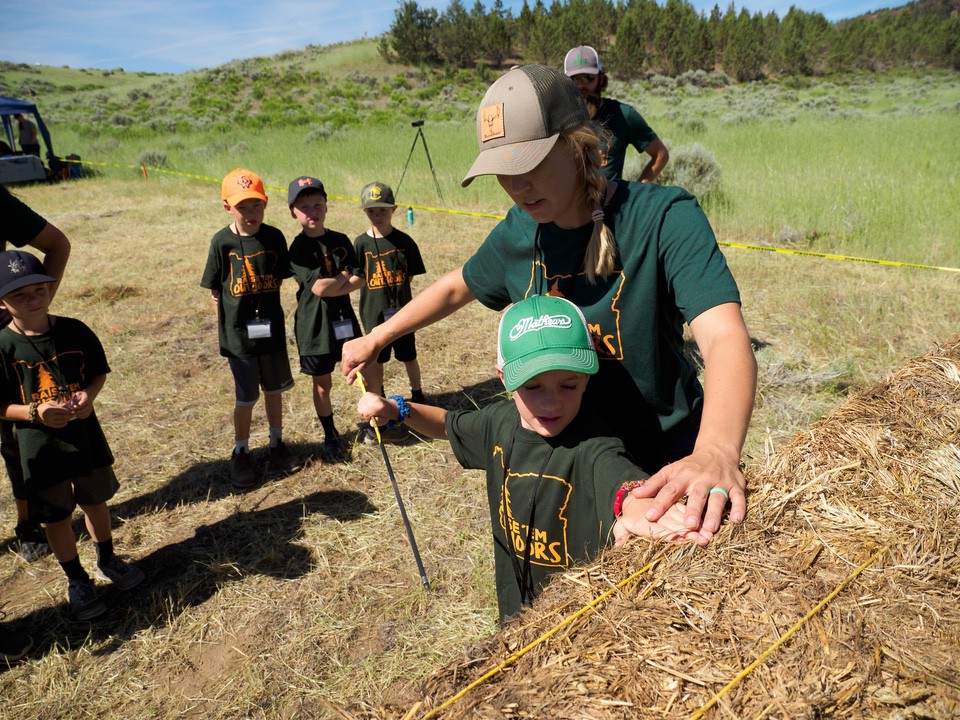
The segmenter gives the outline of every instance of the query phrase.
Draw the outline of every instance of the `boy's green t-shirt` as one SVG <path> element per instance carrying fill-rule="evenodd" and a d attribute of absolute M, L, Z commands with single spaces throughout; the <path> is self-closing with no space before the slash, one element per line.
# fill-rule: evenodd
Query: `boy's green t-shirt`
<path fill-rule="evenodd" d="M 681 188 L 622 182 L 605 208 L 605 222 L 613 228 L 619 257 L 615 274 L 590 286 L 583 271 L 584 256 L 594 223 L 575 229 L 562 229 L 552 224 L 539 225 L 525 212 L 515 205 L 462 268 L 467 288 L 485 305 L 496 310 L 534 294 L 558 295 L 574 302 L 583 312 L 600 358 L 600 369 L 587 386 L 585 401 L 622 438 L 641 467 L 657 466 L 647 462 L 674 433 L 688 433 L 698 428 L 703 396 L 696 369 L 685 354 L 683 326 L 708 309 L 727 302 L 740 302 L 740 295 L 708 221 L 695 198 Z"/>
<path fill-rule="evenodd" d="M 521 427 L 517 408 L 513 401 L 501 401 L 477 410 L 448 412 L 444 425 L 457 460 L 467 469 L 484 469 L 495 550 L 496 585 L 501 621 L 521 610 L 520 586 L 511 553 L 521 569 L 529 567 L 529 582 L 534 596 L 541 591 L 551 574 L 592 558 L 610 542 L 614 522 L 613 507 L 616 492 L 624 481 L 648 476 L 626 456 L 621 440 L 603 433 L 603 422 L 582 411 L 558 437 L 548 439 Z M 529 563 L 525 561 L 528 536 L 530 540 Z"/>
<path fill-rule="evenodd" d="M 0 383 L 3 402 L 18 405 L 40 404 L 70 395 L 87 387 L 93 378 L 109 373 L 110 369 L 101 343 L 92 330 L 81 321 L 69 317 L 50 316 L 53 324 L 49 332 L 39 336 L 25 336 L 14 331 L 8 326 L 0 330 Z M 88 476 L 96 469 L 112 466 L 114 458 L 94 411 L 88 418 L 71 420 L 65 427 L 57 429 L 24 420 L 15 422 L 24 479 L 28 487 L 46 488 L 67 480 Z"/>
<path fill-rule="evenodd" d="M 344 271 L 353 274 L 358 265 L 356 254 L 353 246 L 346 235 L 328 229 L 321 237 L 310 237 L 301 232 L 290 245 L 290 260 L 292 272 L 299 284 L 297 292 L 298 305 L 295 316 L 295 334 L 300 356 L 332 354 L 347 339 L 361 336 L 360 327 L 348 294 L 334 297 L 319 297 L 312 292 L 312 287 L 318 279 L 335 277 Z M 336 339 L 334 323 L 349 321 L 351 336 Z"/>
<path fill-rule="evenodd" d="M 406 233 L 395 228 L 387 236 L 375 238 L 364 233 L 355 238 L 355 248 L 359 264 L 355 274 L 365 279 L 365 285 L 360 289 L 359 306 L 361 319 L 366 334 L 383 322 L 385 311 L 397 310 L 405 305 L 412 299 L 411 278 L 426 272 L 419 248 L 412 238 Z"/>
<path fill-rule="evenodd" d="M 213 236 L 200 285 L 205 288 L 218 291 L 220 295 L 218 306 L 218 330 L 221 356 L 236 358 L 254 357 L 286 349 L 285 319 L 281 303 L 280 287 L 283 280 L 291 276 L 288 248 L 282 232 L 274 227 L 264 224 L 254 236 L 240 236 L 227 226 Z M 250 323 L 257 320 L 270 322 L 269 337 L 251 337 Z"/>

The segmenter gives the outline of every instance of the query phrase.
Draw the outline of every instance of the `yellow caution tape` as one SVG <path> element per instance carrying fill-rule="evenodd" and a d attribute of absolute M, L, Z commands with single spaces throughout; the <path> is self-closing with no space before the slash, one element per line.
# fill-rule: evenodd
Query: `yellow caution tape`
<path fill-rule="evenodd" d="M 942 271 L 960 273 L 960 268 L 866 258 L 860 257 L 776 247 L 727 242 L 717 242 L 720 246 L 793 255 L 813 257 L 824 259 L 867 263 L 888 266 Z M 65 159 L 64 162 L 110 167 L 140 170 L 146 179 L 149 171 L 198 180 L 219 183 L 220 179 L 207 176 L 191 174 L 173 170 L 149 167 L 144 164 L 134 166 L 83 160 L 75 160 Z M 402 207 L 408 207 L 423 211 L 498 220 L 504 219 L 504 215 L 412 204 L 403 204 Z M 354 202 L 360 202 L 358 197 L 336 195 L 331 194 L 327 197 Z M 285 187 L 265 186 L 266 189 L 287 192 Z"/>

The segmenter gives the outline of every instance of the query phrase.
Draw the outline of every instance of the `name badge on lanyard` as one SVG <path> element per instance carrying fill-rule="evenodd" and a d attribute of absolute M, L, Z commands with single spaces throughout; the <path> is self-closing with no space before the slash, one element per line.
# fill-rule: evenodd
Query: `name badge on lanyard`
<path fill-rule="evenodd" d="M 262 339 L 271 337 L 271 319 L 257 319 L 246 322 L 247 331 L 249 339 Z"/>
<path fill-rule="evenodd" d="M 333 322 L 333 327 L 335 338 L 338 340 L 346 340 L 354 337 L 353 324 L 350 319 L 341 319 Z"/>

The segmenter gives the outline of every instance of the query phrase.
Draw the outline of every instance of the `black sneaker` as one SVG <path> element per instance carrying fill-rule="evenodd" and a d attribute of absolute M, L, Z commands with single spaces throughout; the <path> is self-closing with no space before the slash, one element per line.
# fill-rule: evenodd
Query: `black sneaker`
<path fill-rule="evenodd" d="M 251 488 L 256 484 L 256 480 L 251 453 L 245 449 L 232 454 L 230 461 L 230 467 L 231 483 L 234 489 L 241 490 L 246 490 Z"/>
<path fill-rule="evenodd" d="M 289 475 L 303 469 L 303 463 L 288 447 L 281 439 L 276 446 L 269 447 L 269 460 L 272 467 L 281 472 Z"/>
<path fill-rule="evenodd" d="M 374 446 L 378 445 L 378 439 L 372 425 L 366 424 L 361 428 L 358 440 L 369 446 Z"/>
<path fill-rule="evenodd" d="M 76 620 L 84 621 L 94 619 L 101 616 L 107 612 L 107 607 L 98 597 L 95 585 L 91 579 L 81 580 L 70 580 L 68 586 L 68 598 L 72 617 Z"/>
<path fill-rule="evenodd" d="M 426 404 L 427 401 L 423 392 L 421 388 L 421 390 L 412 390 L 411 394 L 410 401 L 420 404 Z"/>
<path fill-rule="evenodd" d="M 339 462 L 345 459 L 345 453 L 341 445 L 339 436 L 332 436 L 328 435 L 322 443 L 321 452 L 322 458 L 329 462 Z"/>
<path fill-rule="evenodd" d="M 378 428 L 381 439 L 383 443 L 402 444 L 410 440 L 411 436 L 405 425 L 390 421 L 386 426 Z M 363 442 L 367 445 L 376 446 L 378 443 L 376 433 L 372 427 L 368 425 L 364 428 L 362 436 Z"/>
<path fill-rule="evenodd" d="M 95 575 L 99 579 L 111 582 L 117 589 L 125 591 L 132 589 L 140 584 L 145 578 L 143 571 L 135 565 L 127 563 L 115 555 L 107 564 L 98 566 Z"/>
<path fill-rule="evenodd" d="M 33 648 L 33 639 L 28 635 L 21 632 L 9 630 L 0 626 L 0 662 L 13 663 L 23 658 Z"/>
<path fill-rule="evenodd" d="M 45 532 L 40 523 L 28 521 L 17 524 L 15 533 L 19 543 L 19 554 L 29 563 L 37 560 L 51 552 L 47 541 Z"/>

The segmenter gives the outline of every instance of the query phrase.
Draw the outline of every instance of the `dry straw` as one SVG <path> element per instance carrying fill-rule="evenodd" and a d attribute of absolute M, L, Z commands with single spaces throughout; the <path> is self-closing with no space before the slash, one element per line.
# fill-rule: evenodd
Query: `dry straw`
<path fill-rule="evenodd" d="M 955 718 L 960 716 L 960 516 L 960 336 L 854 396 L 759 467 L 748 470 L 750 514 L 744 526 L 725 528 L 707 549 L 657 546 L 640 540 L 607 552 L 594 564 L 557 577 L 529 611 L 459 661 L 439 670 L 406 696 L 419 698 L 403 707 L 390 706 L 348 717 L 409 718 L 844 718 Z"/>

